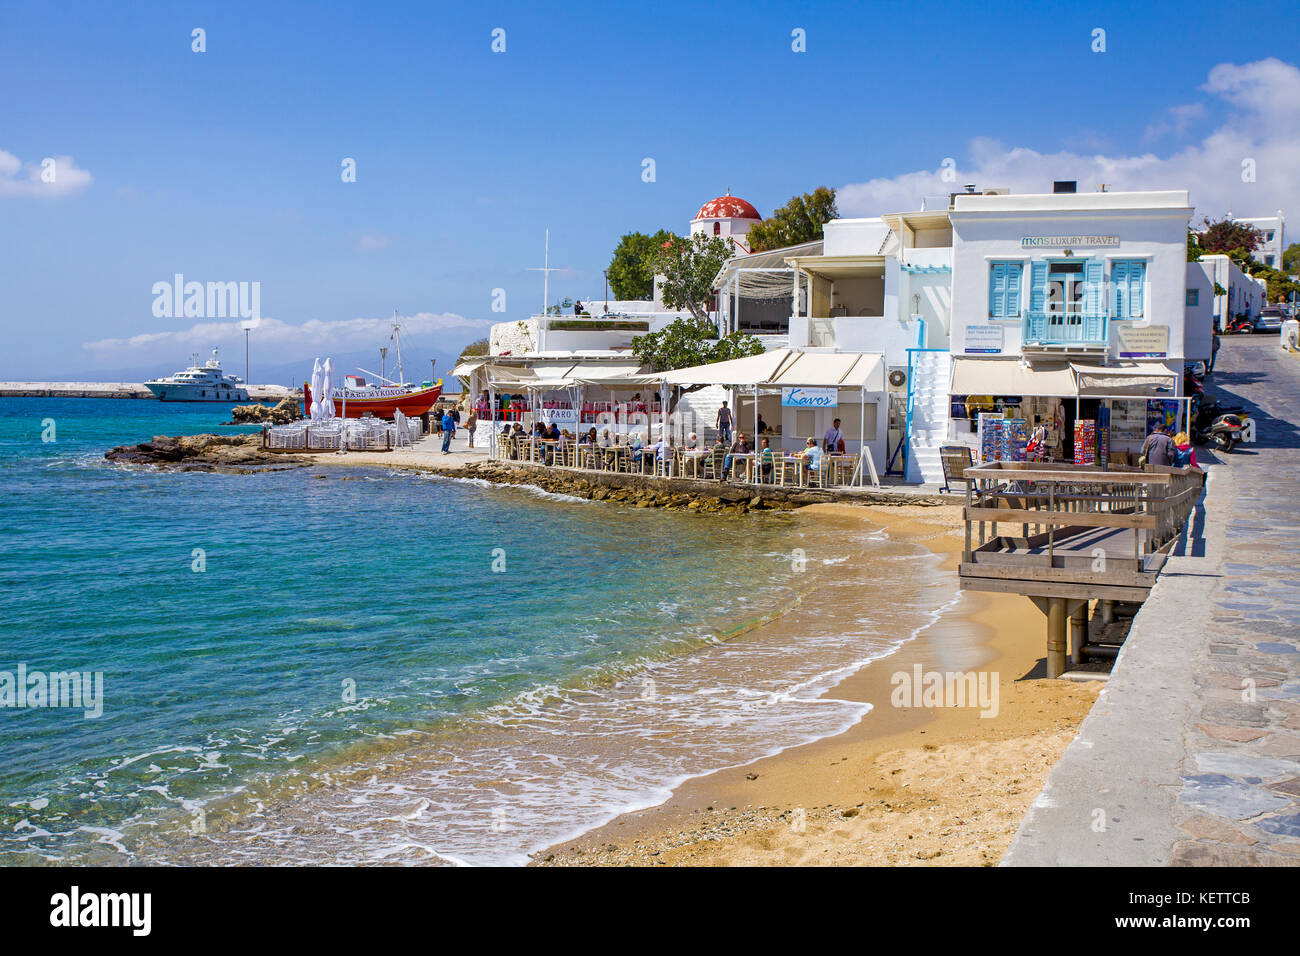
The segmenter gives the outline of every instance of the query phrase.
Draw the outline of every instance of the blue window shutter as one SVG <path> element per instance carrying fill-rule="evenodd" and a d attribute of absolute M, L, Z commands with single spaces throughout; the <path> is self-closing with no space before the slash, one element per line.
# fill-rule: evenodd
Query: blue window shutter
<path fill-rule="evenodd" d="M 990 272 L 989 295 L 989 318 L 998 318 L 1003 317 L 1004 299 L 1006 276 L 1006 263 L 992 263 Z"/>
<path fill-rule="evenodd" d="M 1093 315 L 1099 314 L 1103 311 L 1104 295 L 1104 261 L 1100 259 L 1090 259 L 1085 264 L 1085 275 L 1084 308 L 1085 313 Z"/>
<path fill-rule="evenodd" d="M 1144 313 L 1144 287 L 1145 261 L 1134 261 L 1129 264 L 1130 298 L 1131 317 L 1140 318 Z"/>
<path fill-rule="evenodd" d="M 1021 312 L 1020 303 L 1022 267 L 1022 263 L 1006 263 L 1007 274 L 1005 303 L 1006 307 L 1005 315 L 1009 318 L 1018 318 Z"/>
<path fill-rule="evenodd" d="M 1112 269 L 1113 305 L 1113 313 L 1116 318 L 1127 318 L 1128 291 L 1127 287 L 1129 262 L 1122 260 L 1113 262 Z"/>
<path fill-rule="evenodd" d="M 1033 261 L 1031 265 L 1031 286 L 1030 311 L 1040 313 L 1046 311 L 1046 291 L 1048 271 L 1048 265 L 1046 261 Z"/>

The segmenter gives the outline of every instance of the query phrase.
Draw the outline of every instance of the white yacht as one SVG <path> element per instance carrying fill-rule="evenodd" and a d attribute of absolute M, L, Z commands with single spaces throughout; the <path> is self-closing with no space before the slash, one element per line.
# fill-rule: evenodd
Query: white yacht
<path fill-rule="evenodd" d="M 161 401 L 210 402 L 247 402 L 250 395 L 240 377 L 224 375 L 219 361 L 217 349 L 213 348 L 211 357 L 200 366 L 197 352 L 192 357 L 192 365 L 183 371 L 158 379 L 145 382 L 145 386 Z"/>

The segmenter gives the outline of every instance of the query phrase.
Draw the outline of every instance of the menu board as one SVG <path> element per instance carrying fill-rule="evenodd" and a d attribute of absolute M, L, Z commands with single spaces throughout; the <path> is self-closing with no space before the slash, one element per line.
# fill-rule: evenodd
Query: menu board
<path fill-rule="evenodd" d="M 1147 417 L 1147 408 L 1145 400 L 1134 401 L 1116 400 L 1112 403 L 1110 426 L 1110 437 L 1115 444 L 1123 443 L 1142 442 L 1146 438 L 1148 424 Z"/>

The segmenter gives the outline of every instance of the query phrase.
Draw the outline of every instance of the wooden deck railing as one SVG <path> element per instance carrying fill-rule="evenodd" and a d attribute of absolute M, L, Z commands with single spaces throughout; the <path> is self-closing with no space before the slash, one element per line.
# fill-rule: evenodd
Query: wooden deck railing
<path fill-rule="evenodd" d="M 1205 476 L 1200 469 L 1151 466 L 1149 471 L 1116 467 L 1109 470 L 1086 466 L 998 462 L 966 469 L 964 477 L 968 480 L 965 512 L 965 561 L 971 561 L 974 550 L 999 537 L 998 524 L 1020 524 L 1023 538 L 1046 531 L 1049 567 L 1057 540 L 1057 528 L 1112 528 L 1133 530 L 1135 571 L 1142 572 L 1145 558 L 1176 538 L 1200 494 Z"/>

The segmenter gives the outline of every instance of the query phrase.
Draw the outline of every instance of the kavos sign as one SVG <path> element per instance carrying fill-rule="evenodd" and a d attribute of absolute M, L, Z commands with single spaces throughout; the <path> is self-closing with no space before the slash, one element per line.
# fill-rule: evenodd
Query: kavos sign
<path fill-rule="evenodd" d="M 797 408 L 829 408 L 838 406 L 838 388 L 830 388 L 784 387 L 782 391 L 782 406 Z"/>

